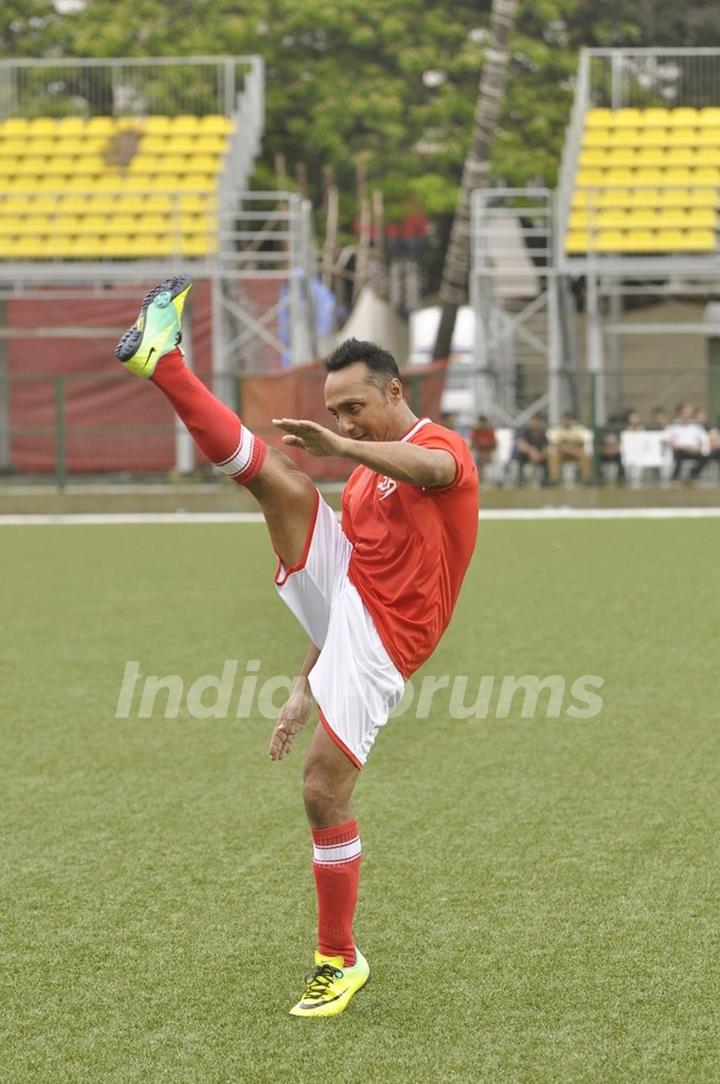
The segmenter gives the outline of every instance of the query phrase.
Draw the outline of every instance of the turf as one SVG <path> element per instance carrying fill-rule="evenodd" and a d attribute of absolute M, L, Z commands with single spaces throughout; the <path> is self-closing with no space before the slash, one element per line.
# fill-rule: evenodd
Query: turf
<path fill-rule="evenodd" d="M 425 671 L 469 675 L 468 697 L 479 675 L 600 675 L 604 708 L 594 719 L 521 717 L 519 701 L 508 718 L 453 720 L 440 696 L 428 719 L 399 718 L 381 734 L 355 796 L 365 850 L 356 936 L 373 969 L 373 980 L 339 1019 L 315 1023 L 289 1018 L 313 944 L 314 898 L 300 780 L 305 734 L 289 760 L 275 765 L 265 757 L 271 723 L 261 719 L 148 718 L 114 718 L 124 662 L 137 658 L 145 674 L 180 674 L 186 682 L 221 669 L 226 658 L 262 660 L 260 678 L 291 671 L 303 652 L 301 635 L 271 589 L 272 558 L 261 526 L 6 527 L 2 532 L 2 845 L 0 1059 L 2 1080 L 13 1082 L 381 1082 L 708 1082 L 717 1080 L 719 821 L 717 694 L 717 526 L 711 521 L 486 523 L 453 625 Z"/>

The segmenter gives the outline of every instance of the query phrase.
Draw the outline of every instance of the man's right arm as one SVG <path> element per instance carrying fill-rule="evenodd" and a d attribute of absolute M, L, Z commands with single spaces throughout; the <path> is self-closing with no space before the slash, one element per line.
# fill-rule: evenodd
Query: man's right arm
<path fill-rule="evenodd" d="M 271 760 L 280 760 L 290 751 L 296 735 L 308 720 L 313 707 L 313 699 L 309 684 L 308 677 L 320 654 L 320 649 L 311 641 L 297 676 L 291 693 L 279 713 L 272 735 L 268 751 Z"/>

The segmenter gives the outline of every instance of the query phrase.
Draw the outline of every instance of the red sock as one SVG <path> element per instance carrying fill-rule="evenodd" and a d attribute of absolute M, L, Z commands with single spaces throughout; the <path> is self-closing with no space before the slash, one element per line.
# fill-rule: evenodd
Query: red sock
<path fill-rule="evenodd" d="M 241 485 L 251 481 L 262 467 L 266 452 L 266 443 L 251 433 L 229 407 L 216 398 L 195 374 L 185 366 L 183 352 L 177 348 L 160 358 L 150 380 L 164 392 L 200 449 L 210 461 Z"/>
<path fill-rule="evenodd" d="M 352 820 L 339 825 L 312 830 L 313 846 L 313 865 L 318 901 L 318 951 L 324 956 L 343 956 L 346 967 L 355 964 L 355 950 L 352 932 L 353 917 L 357 899 L 361 854 L 361 845 L 356 821 Z"/>

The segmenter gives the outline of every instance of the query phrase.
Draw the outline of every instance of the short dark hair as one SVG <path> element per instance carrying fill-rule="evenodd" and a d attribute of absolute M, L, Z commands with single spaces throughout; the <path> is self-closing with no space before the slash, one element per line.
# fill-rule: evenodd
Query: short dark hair
<path fill-rule="evenodd" d="M 382 388 L 392 378 L 401 378 L 398 366 L 392 355 L 372 342 L 350 338 L 339 345 L 325 360 L 325 368 L 328 373 L 341 370 L 357 362 L 364 362 L 370 372 L 374 382 Z"/>

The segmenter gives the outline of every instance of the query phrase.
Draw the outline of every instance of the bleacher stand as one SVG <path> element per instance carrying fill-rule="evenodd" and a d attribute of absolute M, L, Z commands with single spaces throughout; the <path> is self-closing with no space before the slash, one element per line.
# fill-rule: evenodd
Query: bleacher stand
<path fill-rule="evenodd" d="M 141 259 L 173 256 L 202 257 L 217 251 L 217 211 L 218 183 L 233 126 L 232 118 L 224 115 L 141 117 L 12 117 L 0 122 L 0 259 L 25 260 Z"/>
<path fill-rule="evenodd" d="M 717 247 L 718 187 L 720 183 L 720 107 L 700 108 L 590 109 L 586 115 L 565 246 L 567 255 L 579 255 L 590 251 L 609 254 L 712 253 Z"/>

